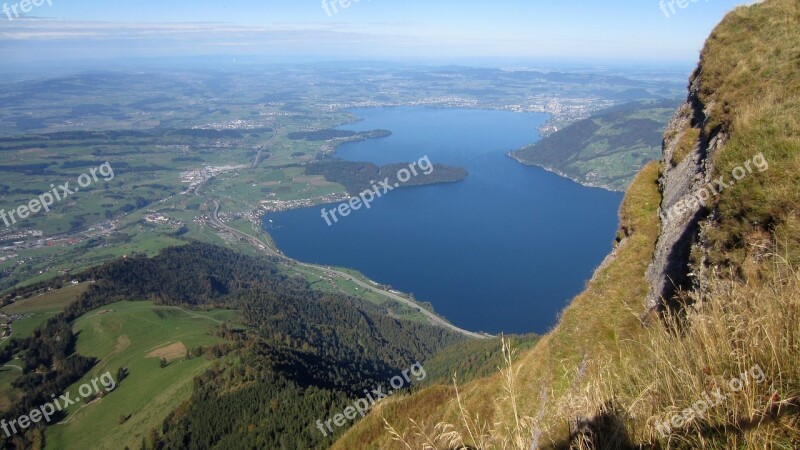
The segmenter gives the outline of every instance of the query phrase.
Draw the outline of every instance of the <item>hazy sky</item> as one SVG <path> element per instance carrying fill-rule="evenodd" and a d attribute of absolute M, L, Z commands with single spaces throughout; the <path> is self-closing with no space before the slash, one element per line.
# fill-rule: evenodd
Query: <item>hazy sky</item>
<path fill-rule="evenodd" d="M 21 7 L 20 0 L 0 0 L 9 9 L 0 16 L 0 55 L 3 65 L 41 60 L 126 58 L 131 57 L 221 55 L 299 56 L 320 59 L 420 59 L 449 61 L 461 58 L 561 58 L 574 61 L 591 60 L 694 63 L 705 38 L 726 12 L 747 0 L 688 0 L 684 9 L 674 4 L 674 15 L 664 0 L 667 17 L 658 0 L 484 0 L 352 0 L 348 8 L 328 0 L 328 15 L 321 0 L 42 0 L 42 6 L 33 6 L 26 19 L 16 18 L 12 6 Z"/>

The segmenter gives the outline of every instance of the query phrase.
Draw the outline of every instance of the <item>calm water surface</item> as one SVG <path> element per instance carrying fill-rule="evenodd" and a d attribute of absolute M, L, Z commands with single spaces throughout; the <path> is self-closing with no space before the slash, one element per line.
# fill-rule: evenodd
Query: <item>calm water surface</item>
<path fill-rule="evenodd" d="M 426 154 L 432 162 L 465 167 L 471 174 L 464 182 L 395 190 L 373 202 L 373 208 L 357 210 L 330 227 L 320 216 L 321 206 L 267 215 L 274 222 L 268 229 L 280 249 L 289 256 L 306 262 L 355 268 L 377 282 L 414 294 L 417 299 L 432 302 L 437 312 L 459 326 L 472 330 L 499 333 L 545 332 L 554 325 L 558 314 L 583 287 L 595 268 L 609 252 L 618 224 L 617 213 L 623 194 L 588 188 L 543 170 L 522 165 L 504 155 L 509 151 L 540 139 L 536 128 L 547 119 L 547 115 L 475 110 L 415 108 L 370 108 L 353 111 L 362 121 L 341 128 L 359 131 L 385 128 L 394 132 L 390 138 L 346 144 L 337 153 L 343 159 L 383 164 L 415 161 Z"/>

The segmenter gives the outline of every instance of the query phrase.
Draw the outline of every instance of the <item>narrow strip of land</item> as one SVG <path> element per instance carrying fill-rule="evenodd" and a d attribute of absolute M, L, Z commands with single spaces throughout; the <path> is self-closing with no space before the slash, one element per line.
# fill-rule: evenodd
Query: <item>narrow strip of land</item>
<path fill-rule="evenodd" d="M 263 145 L 259 149 L 254 159 L 251 168 L 257 168 L 261 161 L 262 153 L 267 146 L 276 138 L 278 134 L 277 128 L 273 133 L 272 137 Z"/>
<path fill-rule="evenodd" d="M 384 296 L 418 310 L 429 319 L 432 324 L 444 327 L 471 338 L 486 338 L 490 336 L 465 330 L 454 325 L 433 313 L 423 308 L 411 300 L 368 284 L 344 272 L 337 270 L 312 264 L 301 262 L 290 258 L 282 254 L 271 248 L 262 241 L 256 237 L 233 228 L 226 225 L 218 216 L 220 205 L 218 201 L 213 200 L 214 208 L 211 218 L 212 222 L 217 226 L 249 242 L 256 248 L 260 249 L 269 255 L 277 258 L 285 263 L 294 264 L 299 266 L 316 270 L 320 270 L 354 283 L 366 289 Z"/>

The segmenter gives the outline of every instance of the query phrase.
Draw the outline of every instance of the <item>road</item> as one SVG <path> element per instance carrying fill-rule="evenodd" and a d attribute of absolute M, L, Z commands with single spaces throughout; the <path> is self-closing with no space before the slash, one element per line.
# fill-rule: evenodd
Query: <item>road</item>
<path fill-rule="evenodd" d="M 321 270 L 352 282 L 366 289 L 379 294 L 418 310 L 428 318 L 432 324 L 444 327 L 468 337 L 480 339 L 486 338 L 490 336 L 462 329 L 450 323 L 433 313 L 421 307 L 413 301 L 403 297 L 370 285 L 344 272 L 329 268 L 301 262 L 287 257 L 279 253 L 254 236 L 229 227 L 218 216 L 220 205 L 218 201 L 214 200 L 214 209 L 212 215 L 212 222 L 219 227 L 250 242 L 254 247 L 262 250 L 269 255 L 277 258 L 284 262 L 316 270 Z"/>
<path fill-rule="evenodd" d="M 275 139 L 278 134 L 278 130 L 276 129 L 273 134 L 273 135 L 264 145 L 260 147 L 257 154 L 254 159 L 253 164 L 252 162 L 251 168 L 257 168 L 261 161 L 261 156 L 264 149 Z"/>

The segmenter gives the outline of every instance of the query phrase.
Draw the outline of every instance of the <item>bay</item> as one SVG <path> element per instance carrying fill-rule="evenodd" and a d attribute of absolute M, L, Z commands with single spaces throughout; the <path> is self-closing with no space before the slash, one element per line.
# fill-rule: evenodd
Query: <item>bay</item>
<path fill-rule="evenodd" d="M 464 167 L 471 173 L 467 179 L 458 183 L 396 189 L 374 201 L 370 210 L 362 208 L 330 226 L 320 217 L 321 206 L 268 214 L 269 230 L 281 252 L 301 261 L 356 269 L 379 283 L 386 284 L 433 304 L 436 312 L 464 329 L 494 333 L 547 332 L 556 322 L 558 314 L 582 289 L 594 270 L 609 252 L 618 226 L 618 210 L 623 194 L 586 187 L 536 167 L 524 166 L 507 157 L 506 152 L 539 140 L 538 126 L 547 120 L 547 115 L 466 109 L 438 109 L 419 107 L 358 109 L 351 112 L 361 120 L 339 128 L 360 131 L 387 129 L 394 133 L 388 138 L 345 144 L 336 154 L 343 159 L 383 164 L 415 161 L 426 155 L 432 162 Z"/>

